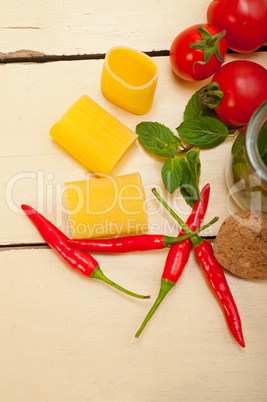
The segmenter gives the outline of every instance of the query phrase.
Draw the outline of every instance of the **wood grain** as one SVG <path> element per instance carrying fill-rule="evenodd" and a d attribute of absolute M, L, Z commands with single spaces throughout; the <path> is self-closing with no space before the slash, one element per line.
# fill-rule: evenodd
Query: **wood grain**
<path fill-rule="evenodd" d="M 224 400 L 249 402 L 253 400 L 264 401 L 267 392 L 266 371 L 267 360 L 265 335 L 267 330 L 266 296 L 266 284 L 239 279 L 226 274 L 242 318 L 246 346 L 243 350 L 234 340 L 228 329 L 220 307 L 207 285 L 201 271 L 192 256 L 178 284 L 171 291 L 138 340 L 134 335 L 155 298 L 159 289 L 161 272 L 166 256 L 166 250 L 150 253 L 115 256 L 97 256 L 103 270 L 109 277 L 132 290 L 151 294 L 151 300 L 137 300 L 119 293 L 103 283 L 85 278 L 66 266 L 52 250 L 19 250 L 0 253 L 0 313 L 3 324 L 0 333 L 1 375 L 0 399 L 5 402 L 86 401 L 136 401 L 147 402 L 196 401 L 205 402 L 209 399 L 215 402 Z"/>
<path fill-rule="evenodd" d="M 185 106 L 192 94 L 208 81 L 193 83 L 181 81 L 173 74 L 169 63 L 168 52 L 172 41 L 179 32 L 191 25 L 206 22 L 206 9 L 211 0 L 167 0 L 124 2 L 118 1 L 25 0 L 21 2 L 11 0 L 2 4 L 0 16 L 1 123 L 0 216 L 0 313 L 1 319 L 0 342 L 0 401 L 7 402 L 126 402 L 208 402 L 234 402 L 267 401 L 267 363 L 266 352 L 267 310 L 266 281 L 259 282 L 241 279 L 225 273 L 240 312 L 246 344 L 246 349 L 240 348 L 228 330 L 222 311 L 210 290 L 192 254 L 180 280 L 167 297 L 138 340 L 134 335 L 158 294 L 160 279 L 168 250 L 122 255 L 95 255 L 107 276 L 133 291 L 152 295 L 150 300 L 137 300 L 124 295 L 102 283 L 85 278 L 66 266 L 52 250 L 43 244 L 43 240 L 30 222 L 20 211 L 20 203 L 27 203 L 36 208 L 68 234 L 68 225 L 62 199 L 64 182 L 90 178 L 91 174 L 57 145 L 49 135 L 49 130 L 73 102 L 86 93 L 108 111 L 132 129 L 141 121 L 159 121 L 174 130 L 182 120 Z M 149 53 L 159 65 L 160 75 L 153 106 L 150 112 L 143 116 L 132 115 L 109 102 L 101 93 L 100 80 L 104 55 L 112 46 L 124 45 Z M 150 192 L 155 186 L 181 217 L 186 219 L 190 211 L 178 191 L 170 197 L 163 189 L 160 173 L 164 159 L 152 156 L 137 142 L 111 173 L 117 175 L 140 172 L 147 198 L 150 233 L 177 234 L 178 226 L 158 204 Z M 237 208 L 229 197 L 225 182 L 225 166 L 233 141 L 229 138 L 217 148 L 200 152 L 202 166 L 200 188 L 210 181 L 211 195 L 205 222 L 219 214 L 220 220 L 206 232 L 206 236 L 215 236 L 222 221 Z M 267 67 L 266 52 L 258 52 L 248 55 L 228 54 L 226 60 L 249 59 Z"/>
<path fill-rule="evenodd" d="M 91 174 L 52 140 L 48 133 L 51 127 L 80 96 L 86 93 L 108 111 L 134 131 L 137 124 L 142 121 L 159 121 L 174 130 L 182 122 L 184 107 L 193 93 L 208 81 L 191 83 L 180 80 L 172 73 L 168 57 L 159 57 L 154 59 L 159 66 L 160 75 L 153 106 L 148 114 L 141 116 L 134 115 L 121 109 L 107 100 L 101 93 L 100 86 L 102 60 L 60 62 L 40 64 L 13 64 L 2 66 L 1 74 L 3 99 L 0 114 L 2 130 L 5 134 L 1 146 L 1 161 L 0 186 L 5 189 L 5 196 L 0 199 L 0 214 L 2 225 L 0 244 L 5 245 L 10 244 L 39 242 L 43 240 L 21 213 L 20 208 L 21 203 L 28 203 L 44 214 L 68 234 L 62 199 L 64 182 L 88 179 Z M 159 205 L 150 192 L 155 186 L 182 217 L 186 218 L 190 210 L 178 191 L 171 196 L 162 189 L 161 170 L 164 160 L 150 154 L 137 142 L 113 170 L 112 175 L 118 175 L 139 172 L 146 192 L 150 229 L 151 233 L 155 232 L 176 235 L 178 226 Z M 225 165 L 233 141 L 230 137 L 222 145 L 210 150 L 201 150 L 200 154 L 202 165 L 200 188 L 209 182 L 211 186 L 210 204 L 206 216 L 206 222 L 216 215 L 220 217 L 219 221 L 204 233 L 209 236 L 216 235 L 221 222 L 232 212 L 238 210 L 229 197 L 225 181 Z M 266 66 L 266 58 L 264 53 L 255 53 L 246 57 Z M 241 58 L 241 55 L 229 55 L 228 61 Z"/>
<path fill-rule="evenodd" d="M 164 50 L 169 49 L 172 41 L 179 32 L 189 26 L 194 24 L 206 22 L 206 10 L 209 0 L 188 0 L 185 8 L 182 0 L 155 1 L 151 0 L 136 0 L 134 4 L 128 2 L 101 0 L 95 1 L 76 0 L 75 4 L 72 0 L 38 1 L 25 1 L 18 5 L 16 1 L 10 0 L 8 7 L 2 7 L 0 18 L 1 43 L 0 50 L 2 59 L 9 58 L 11 51 L 14 58 L 19 55 L 13 52 L 26 50 L 25 55 L 36 51 L 48 55 L 77 55 L 106 53 L 109 48 L 119 45 L 133 47 L 141 51 Z"/>

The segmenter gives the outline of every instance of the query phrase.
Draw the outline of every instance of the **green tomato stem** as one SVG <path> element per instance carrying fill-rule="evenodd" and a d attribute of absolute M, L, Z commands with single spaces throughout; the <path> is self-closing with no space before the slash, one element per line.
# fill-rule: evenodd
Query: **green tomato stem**
<path fill-rule="evenodd" d="M 223 37 L 225 36 L 226 32 L 226 30 L 220 32 L 212 36 L 209 32 L 204 26 L 201 25 L 197 28 L 201 36 L 202 40 L 195 42 L 190 43 L 189 47 L 192 49 L 198 49 L 203 51 L 203 61 L 198 61 L 193 64 L 198 64 L 205 65 L 210 59 L 213 54 L 221 63 L 225 62 L 225 59 L 223 58 L 220 50 L 218 44 Z"/>
<path fill-rule="evenodd" d="M 203 104 L 207 105 L 208 107 L 212 109 L 216 109 L 219 105 L 221 100 L 224 96 L 224 94 L 220 89 L 219 84 L 216 82 L 211 82 L 211 83 L 201 89 L 199 93 L 199 96 Z"/>

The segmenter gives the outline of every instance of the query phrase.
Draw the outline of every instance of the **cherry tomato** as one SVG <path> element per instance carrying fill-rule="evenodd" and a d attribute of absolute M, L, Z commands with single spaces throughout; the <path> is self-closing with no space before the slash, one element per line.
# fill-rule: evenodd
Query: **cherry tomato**
<path fill-rule="evenodd" d="M 193 81 L 206 79 L 215 73 L 223 63 L 227 52 L 227 44 L 224 36 L 226 32 L 221 32 L 219 29 L 209 24 L 194 25 L 181 32 L 173 41 L 170 50 L 170 59 L 171 65 L 175 73 L 184 80 Z"/>
<path fill-rule="evenodd" d="M 267 70 L 262 66 L 254 62 L 243 60 L 239 60 L 230 62 L 222 66 L 215 74 L 211 80 L 217 82 L 224 95 L 220 102 L 219 106 L 215 109 L 216 113 L 221 120 L 228 124 L 238 126 L 246 125 L 254 112 L 267 98 Z"/>
<path fill-rule="evenodd" d="M 207 11 L 207 19 L 209 23 L 214 25 L 221 30 L 226 30 L 226 39 L 228 47 L 229 48 L 237 52 L 250 52 L 254 51 L 263 45 L 267 40 L 267 0 L 213 0 L 210 4 Z"/>

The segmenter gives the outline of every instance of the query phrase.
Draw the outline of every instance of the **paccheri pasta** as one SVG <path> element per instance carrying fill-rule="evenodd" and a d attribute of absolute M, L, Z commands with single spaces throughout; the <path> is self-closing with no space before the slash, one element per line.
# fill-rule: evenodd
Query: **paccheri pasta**
<path fill-rule="evenodd" d="M 148 224 L 145 200 L 145 194 L 139 173 L 134 173 L 115 177 L 109 176 L 106 177 L 65 183 L 65 195 L 66 207 L 68 212 L 71 234 L 74 239 L 81 238 L 81 239 L 123 235 L 134 233 L 137 234 L 148 230 Z"/>
<path fill-rule="evenodd" d="M 51 137 L 60 145 L 87 168 L 97 174 L 109 174 L 124 154 L 134 143 L 138 137 L 136 133 L 127 127 L 90 98 L 89 96 L 84 95 L 76 101 L 58 121 L 53 126 L 50 131 Z"/>

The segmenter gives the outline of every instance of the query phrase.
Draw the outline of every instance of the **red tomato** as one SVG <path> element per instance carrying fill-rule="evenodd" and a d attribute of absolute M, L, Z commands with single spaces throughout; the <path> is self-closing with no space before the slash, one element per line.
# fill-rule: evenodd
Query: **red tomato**
<path fill-rule="evenodd" d="M 226 30 L 226 39 L 228 47 L 233 50 L 239 52 L 250 52 L 254 51 L 264 44 L 267 40 L 267 0 L 213 0 L 210 4 L 207 11 L 207 19 L 209 23 L 214 25 L 221 30 Z"/>
<path fill-rule="evenodd" d="M 221 120 L 228 124 L 237 126 L 246 125 L 254 112 L 267 98 L 267 70 L 260 65 L 254 62 L 242 60 L 230 62 L 221 67 L 211 79 L 219 84 L 220 88 L 224 95 L 220 102 L 219 106 L 215 109 L 216 113 Z"/>
<path fill-rule="evenodd" d="M 227 51 L 227 46 L 225 38 L 219 29 L 209 24 L 199 25 L 194 25 L 181 32 L 173 41 L 170 50 L 170 59 L 171 65 L 175 73 L 181 78 L 189 81 L 202 80 L 208 78 L 217 71 L 224 61 Z M 197 47 L 196 42 L 204 41 L 209 47 L 202 46 L 206 49 L 204 55 L 204 50 L 201 48 L 190 48 L 190 43 Z M 198 29 L 200 27 L 205 27 L 202 35 Z M 215 39 L 213 35 L 219 35 Z"/>

